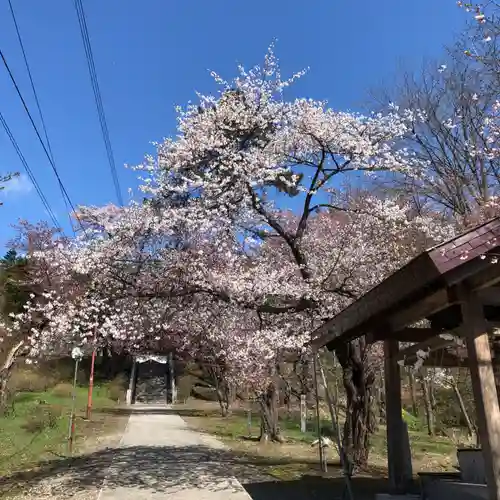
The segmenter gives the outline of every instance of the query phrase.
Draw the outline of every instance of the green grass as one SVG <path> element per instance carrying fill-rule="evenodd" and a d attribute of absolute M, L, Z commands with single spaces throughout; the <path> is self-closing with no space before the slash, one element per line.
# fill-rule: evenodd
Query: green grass
<path fill-rule="evenodd" d="M 278 471 L 288 474 L 298 475 L 310 472 L 312 463 L 317 462 L 316 456 L 317 450 L 310 445 L 317 437 L 316 424 L 311 414 L 307 424 L 307 429 L 305 433 L 300 432 L 300 421 L 297 414 L 293 414 L 289 419 L 284 415 L 280 415 L 280 426 L 286 442 L 284 445 L 262 445 L 249 441 L 247 437 L 258 438 L 260 430 L 260 419 L 257 412 L 252 412 L 252 422 L 250 436 L 248 431 L 247 414 L 241 410 L 234 411 L 230 417 L 224 418 L 218 414 L 214 406 L 214 410 L 208 409 L 197 411 L 190 417 L 186 417 L 187 422 L 201 430 L 215 435 L 222 439 L 232 448 L 237 451 L 253 453 L 262 456 L 292 456 L 294 460 L 293 466 L 278 466 Z M 442 470 L 451 467 L 456 451 L 456 446 L 450 439 L 443 437 L 429 437 L 426 432 L 418 430 L 409 430 L 409 436 L 415 472 L 422 470 Z M 386 426 L 380 426 L 378 432 L 371 436 L 370 466 L 381 470 L 386 467 L 387 453 Z M 331 429 L 331 424 L 329 418 L 321 421 L 322 429 Z M 335 462 L 336 452 L 333 448 L 328 454 Z M 274 474 L 277 478 L 279 473 Z"/>
<path fill-rule="evenodd" d="M 235 439 L 239 439 L 246 437 L 255 437 L 259 435 L 260 429 L 260 417 L 256 412 L 252 412 L 251 419 L 250 436 L 249 435 L 248 419 L 247 414 L 242 410 L 233 411 L 232 416 L 224 418 L 216 411 L 199 411 L 194 416 L 206 418 L 211 432 L 222 438 Z M 305 442 L 309 443 L 315 440 L 317 436 L 316 425 L 313 421 L 307 421 L 306 432 L 302 433 L 300 429 L 300 419 L 291 415 L 290 419 L 284 416 L 280 416 L 280 428 L 287 441 L 294 442 Z M 330 421 L 324 420 L 320 423 L 324 427 L 331 426 Z"/>
<path fill-rule="evenodd" d="M 447 455 L 456 451 L 456 445 L 450 440 L 444 437 L 436 436 L 429 436 L 425 431 L 409 431 L 409 436 L 412 453 L 415 456 L 419 456 L 427 454 Z M 378 432 L 371 437 L 372 450 L 376 453 L 383 456 L 387 455 L 387 446 L 386 431 L 384 426 L 381 426 Z"/>
<path fill-rule="evenodd" d="M 51 389 L 44 392 L 26 392 L 17 394 L 5 415 L 0 418 L 0 476 L 22 470 L 26 470 L 35 466 L 42 461 L 67 455 L 68 451 L 67 440 L 71 407 L 71 397 L 67 395 L 60 395 Z M 85 414 L 87 399 L 87 388 L 79 387 L 76 392 L 76 447 L 83 442 L 84 438 L 98 428 L 102 427 L 104 418 L 100 415 L 93 417 L 91 422 L 86 422 L 82 418 Z M 94 390 L 93 405 L 95 409 L 114 406 L 117 404 L 108 397 L 108 388 L 97 386 Z M 43 419 L 48 415 L 52 418 Z"/>

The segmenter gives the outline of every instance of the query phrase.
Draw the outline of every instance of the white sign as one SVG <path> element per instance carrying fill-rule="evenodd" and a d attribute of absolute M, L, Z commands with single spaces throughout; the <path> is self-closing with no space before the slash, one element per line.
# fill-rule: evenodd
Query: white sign
<path fill-rule="evenodd" d="M 81 360 L 83 357 L 83 351 L 78 347 L 76 347 L 72 349 L 71 355 L 74 360 Z"/>
<path fill-rule="evenodd" d="M 163 364 L 165 364 L 168 362 L 168 358 L 166 356 L 154 355 L 139 355 L 135 357 L 135 361 L 138 363 L 143 363 L 151 361 Z"/>

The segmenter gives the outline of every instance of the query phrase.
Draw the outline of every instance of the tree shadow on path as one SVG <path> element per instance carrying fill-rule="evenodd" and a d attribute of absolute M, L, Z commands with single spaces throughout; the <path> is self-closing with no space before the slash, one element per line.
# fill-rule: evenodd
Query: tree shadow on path
<path fill-rule="evenodd" d="M 200 445 L 175 447 L 135 446 L 119 448 L 109 448 L 78 457 L 47 461 L 35 470 L 0 478 L 0 497 L 13 486 L 21 485 L 25 488 L 35 487 L 42 482 L 55 478 L 51 491 L 54 496 L 64 494 L 68 498 L 82 491 L 99 489 L 103 483 L 110 489 L 129 488 L 169 494 L 185 489 L 198 488 L 230 494 L 242 489 L 230 476 L 236 477 L 254 500 L 305 499 L 329 499 L 341 497 L 344 485 L 342 478 L 327 478 L 306 476 L 296 481 L 275 481 L 258 467 L 264 465 L 281 465 L 294 463 L 293 457 L 278 459 L 239 454 L 229 450 L 219 450 Z M 359 490 L 355 498 L 372 499 L 376 492 L 388 491 L 385 480 L 357 478 L 354 483 L 355 490 Z"/>

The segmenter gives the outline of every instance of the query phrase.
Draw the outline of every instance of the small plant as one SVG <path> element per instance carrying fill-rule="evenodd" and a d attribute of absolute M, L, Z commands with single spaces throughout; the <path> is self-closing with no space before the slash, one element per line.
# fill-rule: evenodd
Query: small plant
<path fill-rule="evenodd" d="M 33 434 L 41 432 L 46 429 L 56 427 L 61 414 L 60 408 L 47 406 L 37 406 L 31 415 L 30 415 L 22 426 L 25 431 Z"/>

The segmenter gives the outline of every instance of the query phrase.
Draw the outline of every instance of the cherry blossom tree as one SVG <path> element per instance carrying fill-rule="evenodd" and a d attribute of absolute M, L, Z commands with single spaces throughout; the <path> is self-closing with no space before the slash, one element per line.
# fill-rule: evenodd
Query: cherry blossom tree
<path fill-rule="evenodd" d="M 32 355 L 47 355 L 52 351 L 62 352 L 75 342 L 85 345 L 104 343 L 126 349 L 173 346 L 218 363 L 224 370 L 224 378 L 247 386 L 257 393 L 262 411 L 262 438 L 281 441 L 276 410 L 279 361 L 291 352 L 302 353 L 317 326 L 334 315 L 416 253 L 423 243 L 434 243 L 448 236 L 450 228 L 430 216 L 412 216 L 410 207 L 398 202 L 366 196 L 351 197 L 338 190 L 340 176 L 347 178 L 353 172 L 369 175 L 390 171 L 420 176 L 427 165 L 405 148 L 403 142 L 420 113 L 398 111 L 367 116 L 334 111 L 326 103 L 307 99 L 285 100 L 285 89 L 304 72 L 284 81 L 271 47 L 262 68 L 239 69 L 239 75 L 230 83 L 213 74 L 222 91 L 216 96 L 199 95 L 199 104 L 179 109 L 178 136 L 157 144 L 157 155 L 149 157 L 139 168 L 146 201 L 125 207 L 81 207 L 78 216 L 86 229 L 76 240 L 51 246 L 37 254 L 66 283 L 62 290 L 47 290 L 41 299 L 28 304 L 24 315 L 14 318 L 13 329 L 28 330 Z M 345 371 L 344 383 L 348 388 L 348 409 L 351 421 L 345 426 L 355 462 L 366 463 L 371 375 L 369 359 L 373 352 L 357 341 L 340 357 Z M 299 208 L 292 211 L 279 207 L 278 199 Z M 32 324 L 39 317 L 44 319 L 40 327 Z"/>

